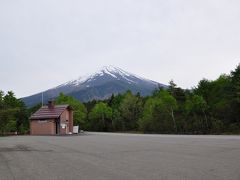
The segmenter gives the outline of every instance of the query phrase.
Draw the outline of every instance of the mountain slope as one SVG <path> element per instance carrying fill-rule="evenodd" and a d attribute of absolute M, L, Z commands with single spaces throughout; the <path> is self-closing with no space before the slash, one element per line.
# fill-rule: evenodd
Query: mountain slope
<path fill-rule="evenodd" d="M 60 85 L 54 88 L 47 90 L 44 93 L 43 91 L 45 103 L 49 99 L 54 98 L 58 96 L 60 92 L 74 97 L 81 101 L 86 102 L 95 99 L 104 99 L 109 97 L 113 94 L 117 94 L 122 93 L 130 89 L 134 93 L 140 92 L 144 96 L 151 94 L 153 90 L 159 87 L 166 87 L 166 85 L 161 84 L 154 81 L 149 80 L 127 72 L 119 68 L 111 66 L 103 67 L 103 68 L 97 72 L 89 76 L 82 77 L 75 80 L 70 81 Z M 27 106 L 32 106 L 40 102 L 41 102 L 42 93 L 40 93 L 27 97 L 21 98 Z"/>

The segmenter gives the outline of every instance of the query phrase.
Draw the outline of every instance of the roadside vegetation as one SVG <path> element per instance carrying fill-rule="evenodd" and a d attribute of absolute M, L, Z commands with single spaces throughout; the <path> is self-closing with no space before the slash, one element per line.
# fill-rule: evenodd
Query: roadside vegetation
<path fill-rule="evenodd" d="M 196 87 L 190 90 L 185 90 L 179 87 L 171 80 L 168 89 L 156 89 L 151 96 L 143 97 L 139 94 L 134 94 L 130 91 L 120 95 L 112 95 L 109 99 L 98 101 L 94 100 L 84 104 L 71 97 L 65 95 L 61 93 L 56 99 L 56 104 L 70 104 L 74 110 L 74 125 L 80 125 L 82 130 L 112 132 L 132 132 L 157 133 L 192 134 L 240 134 L 240 65 L 228 75 L 224 74 L 217 79 L 212 81 L 205 79 L 201 80 Z M 9 92 L 5 95 L 1 90 L 0 97 L 0 129 L 1 133 L 8 132 L 17 131 L 21 133 L 26 133 L 29 129 L 27 120 L 31 113 L 35 112 L 41 105 L 37 105 L 29 109 L 27 109 L 22 101 L 15 98 L 13 92 Z"/>
<path fill-rule="evenodd" d="M 17 99 L 12 91 L 7 92 L 5 95 L 3 91 L 0 91 L 0 135 L 3 135 L 15 132 L 23 133 L 23 134 L 27 133 L 29 128 L 28 117 L 28 113 L 27 109 L 22 101 Z"/>

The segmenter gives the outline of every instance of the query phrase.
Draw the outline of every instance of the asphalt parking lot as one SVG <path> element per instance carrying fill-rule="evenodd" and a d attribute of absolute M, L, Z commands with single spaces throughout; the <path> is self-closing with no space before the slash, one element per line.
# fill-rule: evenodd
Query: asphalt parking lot
<path fill-rule="evenodd" d="M 144 135 L 124 134 L 102 133 L 86 133 L 85 135 L 75 136 L 22 136 L 0 137 L 0 180 L 6 180 L 19 179 L 23 180 L 44 179 L 52 179 L 107 180 L 152 180 L 185 180 L 189 179 L 194 180 L 240 180 L 240 136 L 207 136 L 163 135 Z"/>

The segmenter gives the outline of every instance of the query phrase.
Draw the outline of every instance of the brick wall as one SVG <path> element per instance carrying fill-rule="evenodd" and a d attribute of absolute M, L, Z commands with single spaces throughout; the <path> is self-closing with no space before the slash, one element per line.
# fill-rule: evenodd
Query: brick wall
<path fill-rule="evenodd" d="M 56 134 L 56 125 L 54 119 L 50 120 L 32 120 L 30 123 L 31 135 L 52 135 Z"/>

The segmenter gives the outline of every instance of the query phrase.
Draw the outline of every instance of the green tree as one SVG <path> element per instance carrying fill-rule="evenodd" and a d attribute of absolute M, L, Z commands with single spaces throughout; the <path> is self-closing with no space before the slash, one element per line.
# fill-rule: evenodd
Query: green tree
<path fill-rule="evenodd" d="M 175 96 L 175 93 L 177 85 L 175 84 L 173 80 L 172 79 L 169 83 L 168 91 L 169 91 L 172 96 Z"/>
<path fill-rule="evenodd" d="M 123 130 L 136 130 L 137 128 L 137 120 L 140 118 L 142 110 L 142 106 L 143 106 L 141 98 L 133 95 L 129 90 L 124 96 L 124 97 L 120 105 L 119 110 L 122 118 L 123 124 Z"/>
<path fill-rule="evenodd" d="M 165 133 L 171 133 L 174 131 L 171 121 L 171 116 L 169 116 L 169 114 L 166 110 L 165 106 L 162 100 L 158 97 L 151 97 L 149 98 L 148 98 L 144 106 L 143 114 L 141 118 L 140 118 L 138 122 L 139 126 L 139 130 L 146 132 Z"/>
<path fill-rule="evenodd" d="M 235 70 L 231 72 L 231 80 L 233 95 L 234 100 L 238 103 L 240 104 L 240 63 Z"/>
<path fill-rule="evenodd" d="M 193 115 L 197 123 L 196 123 L 199 129 L 201 129 L 201 132 L 205 132 L 207 131 L 209 127 L 208 120 L 206 113 L 207 107 L 208 109 L 207 104 L 203 97 L 198 95 L 193 95 L 189 97 L 188 98 L 186 102 L 186 111 L 188 115 Z M 201 123 L 201 122 L 205 122 L 206 123 Z M 204 121 L 202 120 L 203 118 L 204 120 Z"/>
<path fill-rule="evenodd" d="M 4 92 L 0 90 L 0 110 L 4 108 Z"/>
<path fill-rule="evenodd" d="M 112 129 L 112 110 L 106 103 L 100 102 L 101 103 L 97 103 L 89 114 L 88 119 L 89 117 L 89 121 L 90 127 L 92 130 L 101 131 L 109 131 L 109 129 Z"/>
<path fill-rule="evenodd" d="M 60 105 L 61 104 L 66 104 L 70 105 L 73 109 L 73 115 L 74 125 L 78 125 L 83 129 L 87 128 L 86 127 L 86 122 L 87 112 L 86 108 L 81 102 L 70 96 L 65 95 L 62 93 L 61 92 L 57 98 L 56 97 L 55 103 Z"/>
<path fill-rule="evenodd" d="M 112 109 L 112 126 L 113 124 L 112 129 L 114 131 L 123 131 L 124 129 L 124 122 L 121 116 L 120 110 L 118 109 L 120 109 L 120 105 L 124 98 L 124 95 L 120 94 L 116 95 L 112 95 L 108 102 L 108 104 Z"/>
<path fill-rule="evenodd" d="M 21 134 L 27 134 L 29 131 L 29 119 L 28 112 L 27 108 L 23 102 L 19 100 L 18 105 L 18 111 L 16 113 L 16 125 L 17 131 Z"/>
<path fill-rule="evenodd" d="M 0 112 L 0 128 L 1 134 L 5 134 L 7 132 L 15 132 L 17 130 L 16 125 L 16 121 L 15 117 L 17 110 L 18 109 L 14 109 L 12 108 L 10 109 L 1 109 Z"/>
<path fill-rule="evenodd" d="M 158 102 L 156 98 L 148 98 L 144 106 L 143 113 L 142 117 L 138 120 L 139 129 L 140 131 L 149 132 L 156 132 L 158 131 L 157 127 L 158 127 L 157 123 L 159 123 L 154 121 L 158 118 L 156 117 L 154 117 L 154 111 L 157 110 L 156 107 L 159 104 L 157 103 L 161 103 L 161 101 Z"/>
<path fill-rule="evenodd" d="M 6 95 L 5 96 L 3 91 L 0 91 L 0 130 L 2 133 L 2 134 L 6 132 L 13 132 L 17 131 L 21 133 L 26 133 L 28 130 L 28 122 L 27 113 L 25 105 L 21 100 L 17 99 L 12 91 L 8 91 Z"/>
<path fill-rule="evenodd" d="M 234 107 L 236 107 L 236 103 L 233 103 L 233 94 L 232 90 L 231 77 L 228 75 L 223 74 L 217 79 L 213 81 L 206 80 L 201 80 L 198 85 L 192 92 L 196 95 L 202 96 L 205 101 L 206 101 L 208 113 L 206 114 L 209 114 L 208 123 L 208 129 L 220 129 L 218 128 L 214 128 L 213 126 L 215 125 L 224 124 L 225 130 L 226 132 L 227 130 L 229 125 L 236 122 L 235 117 L 237 117 L 235 113 L 236 111 Z M 216 123 L 216 121 L 221 121 L 221 123 Z"/>
<path fill-rule="evenodd" d="M 5 95 L 3 99 L 4 101 L 4 107 L 7 108 L 13 108 L 17 106 L 19 106 L 20 101 L 17 99 L 12 91 L 8 91 L 6 95 Z"/>
<path fill-rule="evenodd" d="M 168 91 L 164 90 L 160 90 L 158 94 L 157 93 L 157 97 L 159 97 L 162 101 L 163 107 L 166 112 L 170 115 L 172 119 L 173 125 L 175 132 L 177 132 L 177 127 L 175 118 L 175 114 L 174 113 L 178 106 L 177 107 L 177 102 L 176 100 Z"/>

